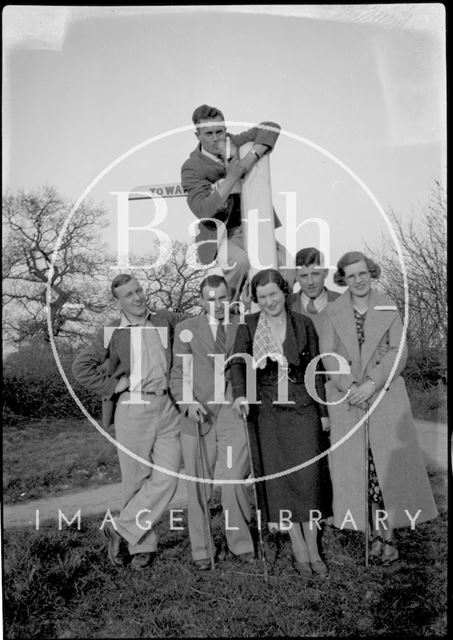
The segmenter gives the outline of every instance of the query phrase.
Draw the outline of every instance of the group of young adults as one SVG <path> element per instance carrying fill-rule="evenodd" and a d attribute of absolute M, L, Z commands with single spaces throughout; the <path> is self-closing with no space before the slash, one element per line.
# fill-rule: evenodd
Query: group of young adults
<path fill-rule="evenodd" d="M 400 558 L 393 529 L 416 525 L 436 517 L 437 511 L 417 441 L 408 398 L 401 375 L 407 357 L 402 324 L 396 305 L 371 286 L 380 276 L 379 266 L 359 251 L 348 252 L 339 259 L 333 282 L 347 290 L 341 295 L 324 287 L 328 271 L 317 248 L 304 248 L 297 253 L 294 273 L 300 290 L 293 292 L 291 272 L 269 268 L 256 273 L 250 283 L 251 298 L 259 310 L 244 316 L 230 312 L 240 296 L 250 269 L 241 230 L 240 178 L 276 143 L 279 126 L 268 122 L 237 136 L 228 136 L 221 111 L 203 104 L 192 115 L 199 144 L 182 168 L 182 180 L 191 210 L 200 218 L 199 258 L 207 264 L 217 258 L 224 275 L 207 275 L 200 285 L 201 314 L 190 317 L 164 310 L 150 312 L 142 286 L 131 274 L 116 275 L 110 288 L 122 314 L 109 330 L 101 329 L 91 345 L 82 350 L 72 365 L 76 380 L 102 397 L 104 426 L 114 423 L 122 478 L 122 510 L 103 529 L 112 564 L 124 565 L 123 542 L 127 542 L 131 568 L 141 569 L 150 565 L 158 549 L 156 527 L 174 496 L 181 468 L 186 476 L 189 536 L 194 567 L 201 570 L 210 569 L 214 545 L 203 505 L 206 492 L 212 495 L 212 485 L 198 480 L 216 476 L 221 485 L 221 500 L 226 522 L 225 535 L 229 553 L 243 563 L 254 563 L 256 555 L 250 525 L 252 512 L 246 480 L 251 472 L 256 481 L 260 527 L 289 530 L 295 567 L 302 576 L 327 575 L 328 567 L 319 546 L 321 521 L 343 528 L 364 530 L 368 516 L 372 535 L 370 555 L 385 566 Z M 241 160 L 236 155 L 237 147 L 251 140 L 253 149 Z M 278 247 L 278 266 L 285 264 L 285 249 Z M 219 220 L 225 231 L 219 242 Z M 247 434 L 252 455 L 248 453 Z"/>

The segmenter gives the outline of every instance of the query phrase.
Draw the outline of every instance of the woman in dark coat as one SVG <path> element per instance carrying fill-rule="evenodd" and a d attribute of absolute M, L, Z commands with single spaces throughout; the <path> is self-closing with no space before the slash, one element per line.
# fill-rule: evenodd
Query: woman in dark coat
<path fill-rule="evenodd" d="M 251 283 L 252 300 L 260 306 L 260 312 L 246 316 L 245 323 L 239 325 L 234 352 L 253 356 L 257 387 L 257 403 L 247 402 L 246 362 L 241 356 L 231 362 L 231 376 L 235 410 L 240 411 L 243 406 L 248 414 L 255 478 L 277 474 L 281 476 L 256 483 L 261 511 L 268 523 L 282 522 L 287 516 L 293 524 L 289 530 L 292 543 L 296 569 L 305 577 L 314 573 L 326 575 L 327 568 L 320 555 L 318 547 L 318 527 L 313 518 L 325 519 L 331 515 L 331 486 L 326 456 L 313 463 L 308 462 L 324 450 L 322 428 L 329 429 L 326 406 L 316 401 L 316 393 L 321 400 L 325 400 L 323 375 L 315 375 L 311 396 L 307 391 L 304 381 L 305 370 L 310 362 L 319 355 L 317 334 L 311 319 L 286 308 L 287 283 L 279 272 L 271 268 L 257 273 Z M 287 396 L 281 395 L 277 404 L 279 381 L 287 383 Z M 308 461 L 304 468 L 290 471 Z"/>

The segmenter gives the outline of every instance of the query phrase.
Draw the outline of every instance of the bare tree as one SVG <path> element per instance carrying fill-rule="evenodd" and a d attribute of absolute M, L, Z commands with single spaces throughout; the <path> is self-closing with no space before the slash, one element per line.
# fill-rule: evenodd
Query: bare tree
<path fill-rule="evenodd" d="M 165 308 L 175 311 L 197 313 L 200 309 L 199 302 L 199 285 L 206 273 L 205 269 L 201 270 L 194 269 L 190 264 L 187 258 L 188 252 L 188 244 L 174 240 L 169 256 L 164 265 L 149 268 L 143 268 L 142 273 L 145 285 L 148 302 L 151 308 Z M 142 262 L 152 264 L 155 259 L 155 252 L 150 256 L 142 259 Z"/>
<path fill-rule="evenodd" d="M 409 296 L 409 314 L 408 343 L 411 350 L 427 360 L 435 358 L 444 362 L 447 339 L 447 214 L 446 191 L 437 181 L 421 218 L 418 222 L 413 219 L 404 224 L 394 211 L 390 211 L 389 216 L 394 226 L 402 252 L 407 273 Z M 380 285 L 389 296 L 394 299 L 402 311 L 404 307 L 404 292 L 402 270 L 395 246 L 387 239 L 381 253 L 372 252 L 377 258 L 383 270 Z"/>
<path fill-rule="evenodd" d="M 46 186 L 34 191 L 8 194 L 3 198 L 4 243 L 3 250 L 3 291 L 4 327 L 7 337 L 17 344 L 32 336 L 47 337 L 46 290 L 53 254 L 58 237 L 72 207 L 71 203 L 60 196 L 54 188 Z M 104 286 L 99 286 L 105 272 L 106 250 L 100 239 L 100 232 L 105 223 L 104 210 L 89 203 L 83 203 L 70 219 L 61 241 L 51 280 L 50 316 L 53 335 L 60 337 L 79 335 L 84 325 L 90 323 L 93 314 L 102 310 L 105 306 Z"/>

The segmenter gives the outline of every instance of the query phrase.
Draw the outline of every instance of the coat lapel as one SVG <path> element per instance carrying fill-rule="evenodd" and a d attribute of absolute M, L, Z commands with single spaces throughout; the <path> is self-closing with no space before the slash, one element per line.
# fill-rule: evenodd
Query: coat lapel
<path fill-rule="evenodd" d="M 199 327 L 199 331 L 196 337 L 197 337 L 200 347 L 202 353 L 214 353 L 215 349 L 215 343 L 208 317 L 205 313 L 201 317 L 201 321 Z"/>
<path fill-rule="evenodd" d="M 286 335 L 283 344 L 283 352 L 288 364 L 297 365 L 299 364 L 299 352 L 302 340 L 301 336 L 298 335 L 294 315 L 288 310 L 287 312 Z"/>
<path fill-rule="evenodd" d="M 360 360 L 360 352 L 352 303 L 350 292 L 347 291 L 330 305 L 326 309 L 337 334 L 345 346 L 350 356 L 352 362 L 359 366 Z"/>
<path fill-rule="evenodd" d="M 234 345 L 238 328 L 239 320 L 234 314 L 230 318 L 230 324 L 225 325 L 226 335 L 226 356 L 231 355 Z"/>
<path fill-rule="evenodd" d="M 287 309 L 289 309 L 292 311 L 299 313 L 304 313 L 304 310 L 301 301 L 301 297 L 299 292 L 298 292 L 290 294 L 287 300 Z"/>
<path fill-rule="evenodd" d="M 156 313 L 150 313 L 149 319 L 154 326 L 158 327 L 162 327 L 167 329 L 167 339 L 166 354 L 168 369 L 168 373 L 171 367 L 172 361 L 172 333 L 170 324 L 168 320 L 165 316 L 161 314 L 157 311 Z"/>
<path fill-rule="evenodd" d="M 370 296 L 370 304 L 367 313 L 364 326 L 365 338 L 361 354 L 361 373 L 365 371 L 369 361 L 386 332 L 394 320 L 397 307 L 392 302 L 375 291 L 373 289 Z M 391 307 L 395 308 L 392 311 Z"/>
<path fill-rule="evenodd" d="M 200 342 L 200 346 L 204 351 L 206 353 L 214 353 L 215 347 L 215 342 L 208 319 L 208 315 L 203 315 L 200 324 L 200 330 L 197 336 Z M 239 320 L 236 316 L 232 315 L 230 318 L 230 324 L 225 324 L 226 338 L 226 356 L 230 355 L 234 346 Z"/>
<path fill-rule="evenodd" d="M 203 172 L 206 176 L 207 179 L 211 182 L 215 182 L 220 178 L 224 177 L 226 172 L 225 167 L 222 163 L 218 162 L 211 158 L 201 152 L 201 147 L 198 147 L 191 155 L 191 157 L 203 165 Z"/>
<path fill-rule="evenodd" d="M 330 290 L 326 288 L 327 293 L 327 297 L 328 303 L 335 301 L 339 296 L 340 294 L 336 292 Z"/>

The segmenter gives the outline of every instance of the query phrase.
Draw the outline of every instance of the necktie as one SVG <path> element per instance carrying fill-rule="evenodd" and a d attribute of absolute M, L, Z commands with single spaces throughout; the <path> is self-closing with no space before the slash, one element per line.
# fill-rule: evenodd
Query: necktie
<path fill-rule="evenodd" d="M 318 313 L 318 312 L 315 306 L 314 302 L 312 298 L 310 298 L 306 308 L 309 313 L 314 314 Z"/>
<path fill-rule="evenodd" d="M 226 352 L 226 336 L 225 327 L 223 323 L 219 322 L 217 326 L 217 330 L 215 344 L 215 352 L 225 354 Z"/>

